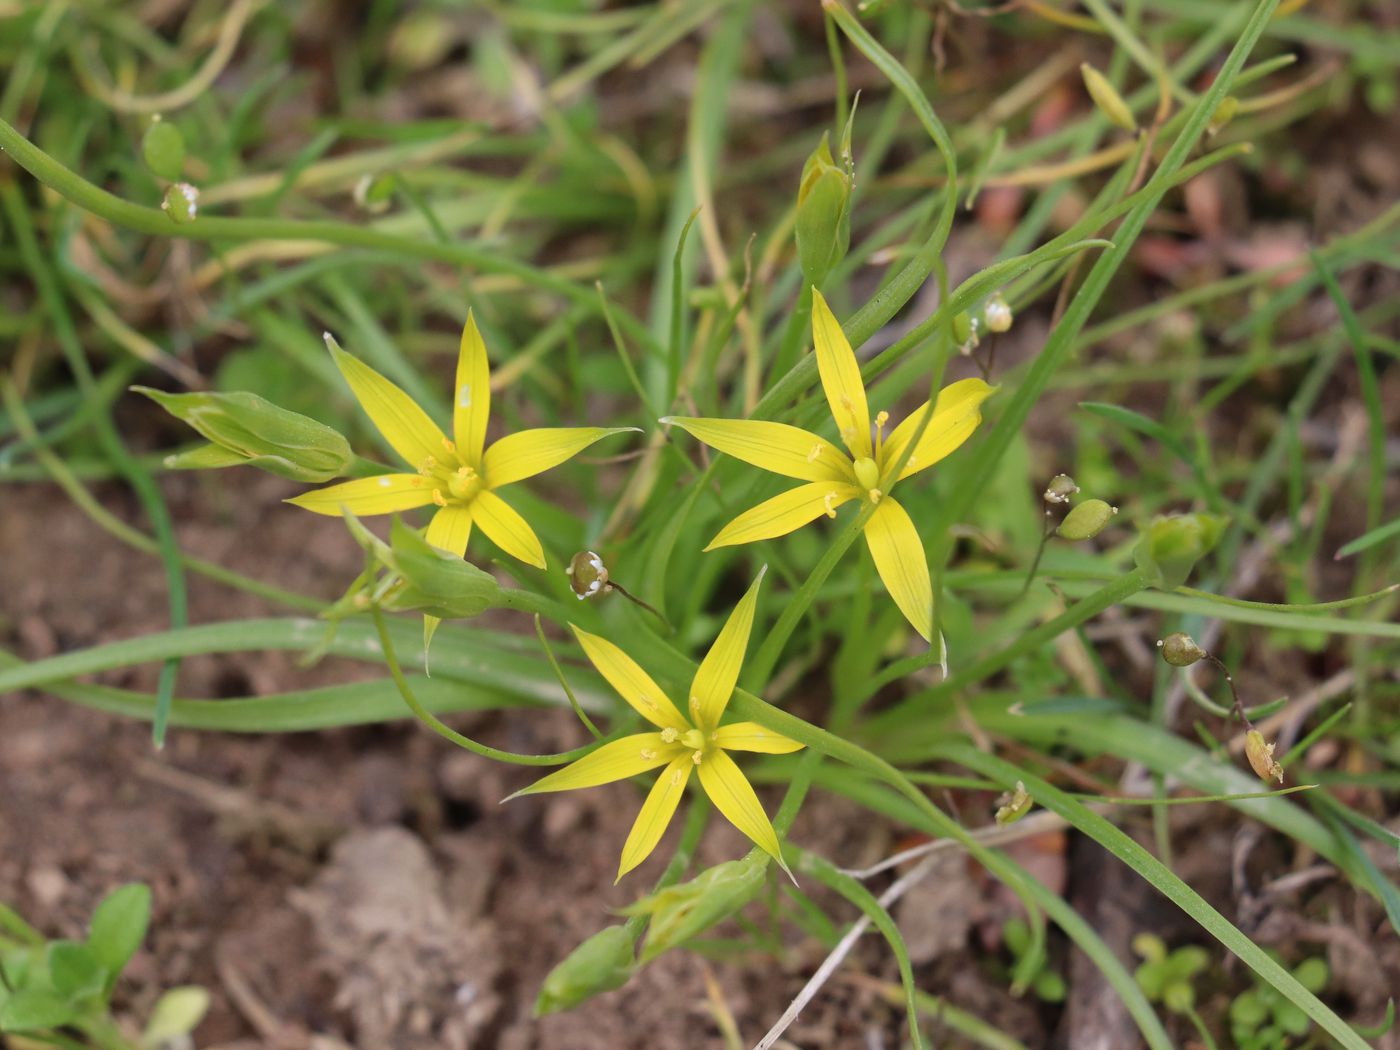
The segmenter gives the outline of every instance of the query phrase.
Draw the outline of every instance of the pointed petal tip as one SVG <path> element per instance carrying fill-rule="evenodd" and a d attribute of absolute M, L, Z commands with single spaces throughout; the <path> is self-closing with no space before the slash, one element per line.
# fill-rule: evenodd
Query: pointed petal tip
<path fill-rule="evenodd" d="M 767 563 L 764 563 L 761 567 L 757 575 L 755 583 L 761 582 L 765 577 L 769 567 Z"/>

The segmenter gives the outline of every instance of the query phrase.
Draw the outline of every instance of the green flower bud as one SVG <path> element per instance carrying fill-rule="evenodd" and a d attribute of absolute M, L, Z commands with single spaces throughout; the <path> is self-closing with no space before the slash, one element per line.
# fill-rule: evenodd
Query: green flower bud
<path fill-rule="evenodd" d="M 1089 499 L 1075 506 L 1066 516 L 1056 530 L 1060 537 L 1073 541 L 1082 541 L 1098 535 L 1107 525 L 1117 513 L 1117 508 L 1099 499 Z"/>
<path fill-rule="evenodd" d="M 1043 500 L 1050 504 L 1063 504 L 1068 503 L 1071 497 L 1080 491 L 1079 487 L 1069 475 L 1061 473 L 1052 478 L 1043 495 Z"/>
<path fill-rule="evenodd" d="M 575 554 L 564 571 L 570 578 L 570 586 L 580 601 L 601 593 L 607 593 L 609 589 L 609 571 L 599 555 L 591 551 L 582 551 Z"/>
<path fill-rule="evenodd" d="M 1007 825 L 1017 822 L 1028 813 L 1033 804 L 1033 799 L 1022 782 L 1018 781 L 1014 791 L 1003 794 L 998 801 L 998 808 L 995 814 L 995 820 L 998 825 Z"/>
<path fill-rule="evenodd" d="M 795 230 L 799 261 L 807 285 L 819 287 L 847 251 L 850 237 L 850 210 L 853 173 L 849 163 L 838 166 L 829 148 L 829 135 L 824 133 L 820 143 L 804 164 L 798 192 Z"/>
<path fill-rule="evenodd" d="M 1215 547 L 1228 522 L 1228 518 L 1204 513 L 1188 514 L 1156 517 L 1147 528 L 1134 551 L 1135 562 L 1152 585 L 1165 589 L 1173 589 L 1184 584 L 1195 564 Z"/>
<path fill-rule="evenodd" d="M 972 337 L 973 332 L 972 321 L 969 314 L 965 311 L 960 311 L 952 318 L 952 325 L 955 342 L 960 346 L 968 343 Z"/>
<path fill-rule="evenodd" d="M 1190 636 L 1182 632 L 1176 632 L 1157 642 L 1165 662 L 1175 667 L 1189 667 L 1208 655 Z"/>
<path fill-rule="evenodd" d="M 163 121 L 157 114 L 144 134 L 141 145 L 142 157 L 148 169 L 160 178 L 173 182 L 179 179 L 183 171 L 186 149 L 182 134 L 174 125 Z"/>
<path fill-rule="evenodd" d="M 469 618 L 501 603 L 501 588 L 493 576 L 455 555 L 431 546 L 420 532 L 406 525 L 396 516 L 390 530 L 391 569 L 402 577 L 402 585 L 388 595 L 383 607 L 395 611 L 418 611 L 442 619 Z"/>
<path fill-rule="evenodd" d="M 1207 125 L 1207 134 L 1212 137 L 1230 123 L 1239 110 L 1239 99 L 1234 96 L 1226 96 L 1216 107 Z"/>
<path fill-rule="evenodd" d="M 353 462 L 354 457 L 346 438 L 321 422 L 282 408 L 251 392 L 197 392 L 174 394 L 136 385 L 130 389 L 148 396 L 211 442 L 212 446 L 167 459 L 166 466 L 176 469 L 196 469 L 248 464 L 289 479 L 306 482 L 323 482 L 343 474 Z"/>
<path fill-rule="evenodd" d="M 630 915 L 648 915 L 650 919 L 647 936 L 640 958 L 642 963 L 647 963 L 664 952 L 680 945 L 734 914 L 755 898 L 765 881 L 769 858 L 758 850 L 742 859 L 724 863 L 711 868 L 688 882 L 667 888 L 640 900 L 623 911 Z"/>
<path fill-rule="evenodd" d="M 194 221 L 197 215 L 198 189 L 189 183 L 177 182 L 167 188 L 161 207 L 172 220 L 178 224 L 186 224 Z"/>
<path fill-rule="evenodd" d="M 211 998 L 207 990 L 198 986 L 183 986 L 170 989 L 159 998 L 153 1008 L 142 1037 L 141 1044 L 147 1047 L 158 1047 L 188 1035 L 200 1024 L 209 1009 Z"/>
<path fill-rule="evenodd" d="M 623 925 L 606 928 L 585 940 L 551 970 L 544 980 L 534 1006 L 534 1013 L 536 1017 L 572 1008 L 599 994 L 620 988 L 629 980 L 636 968 L 633 937 Z"/>
<path fill-rule="evenodd" d="M 1130 109 L 1106 77 L 1088 63 L 1083 63 L 1080 68 L 1085 86 L 1095 104 L 1111 122 L 1129 131 L 1136 131 L 1136 122 Z"/>

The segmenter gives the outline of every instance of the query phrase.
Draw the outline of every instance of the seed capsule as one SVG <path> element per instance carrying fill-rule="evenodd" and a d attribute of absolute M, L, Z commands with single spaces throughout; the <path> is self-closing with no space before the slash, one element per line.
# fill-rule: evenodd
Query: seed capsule
<path fill-rule="evenodd" d="M 1033 804 L 1033 798 L 1026 790 L 1023 782 L 1018 781 L 1013 792 L 1004 793 L 998 800 L 998 808 L 995 814 L 995 820 L 998 825 L 1009 825 L 1019 820 L 1028 813 Z"/>
<path fill-rule="evenodd" d="M 1117 509 L 1100 499 L 1091 499 L 1082 502 L 1074 507 L 1060 524 L 1056 531 L 1063 538 L 1074 541 L 1086 540 L 1099 534 L 1117 513 Z"/>
<path fill-rule="evenodd" d="M 1080 67 L 1085 87 L 1096 105 L 1111 122 L 1129 131 L 1136 131 L 1136 122 L 1130 109 L 1117 91 L 1103 74 L 1086 62 Z"/>
<path fill-rule="evenodd" d="M 570 586 L 580 601 L 608 590 L 609 572 L 599 555 L 591 551 L 581 551 L 574 555 L 565 571 L 570 578 Z"/>
<path fill-rule="evenodd" d="M 1054 476 L 1043 494 L 1044 502 L 1051 504 L 1063 504 L 1068 503 L 1069 499 L 1080 491 L 1079 487 L 1069 475 L 1061 473 Z"/>
<path fill-rule="evenodd" d="M 1261 732 L 1252 729 L 1247 732 L 1245 748 L 1246 756 L 1254 772 L 1265 782 L 1275 778 L 1279 784 L 1284 783 L 1284 770 L 1273 756 L 1275 745 L 1266 741 Z"/>
<path fill-rule="evenodd" d="M 1173 667 L 1188 667 L 1205 658 L 1207 654 L 1190 636 L 1182 632 L 1176 632 L 1157 642 L 1164 660 Z"/>
<path fill-rule="evenodd" d="M 175 223 L 182 224 L 193 222 L 196 218 L 199 192 L 196 187 L 188 183 L 180 182 L 172 185 L 167 189 L 161 207 Z"/>
<path fill-rule="evenodd" d="M 988 330 L 994 333 L 1003 333 L 1011 329 L 1013 321 L 1013 315 L 1011 309 L 1002 297 L 998 294 L 989 301 L 984 308 L 984 317 Z"/>

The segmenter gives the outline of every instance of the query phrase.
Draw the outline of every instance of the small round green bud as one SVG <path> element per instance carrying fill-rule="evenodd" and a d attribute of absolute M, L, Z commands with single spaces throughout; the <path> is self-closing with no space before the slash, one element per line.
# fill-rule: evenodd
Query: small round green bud
<path fill-rule="evenodd" d="M 1236 115 L 1239 109 L 1239 99 L 1234 96 L 1226 96 L 1216 107 L 1207 125 L 1207 134 L 1212 137 L 1229 124 Z"/>
<path fill-rule="evenodd" d="M 1060 537 L 1073 541 L 1079 541 L 1088 539 L 1098 535 L 1117 513 L 1117 508 L 1099 499 L 1091 499 L 1080 503 L 1071 510 L 1056 530 Z"/>
<path fill-rule="evenodd" d="M 157 114 L 143 137 L 141 145 L 142 157 L 148 169 L 160 178 L 170 181 L 178 180 L 182 172 L 186 153 L 183 137 L 177 127 L 162 120 Z"/>
<path fill-rule="evenodd" d="M 1182 632 L 1176 632 L 1157 642 L 1164 660 L 1174 667 L 1189 667 L 1208 655 L 1190 636 Z"/>
<path fill-rule="evenodd" d="M 1080 491 L 1079 487 L 1069 475 L 1061 473 L 1054 476 L 1043 494 L 1043 499 L 1046 503 L 1058 505 L 1068 503 L 1071 497 Z"/>
<path fill-rule="evenodd" d="M 967 311 L 961 311 L 952 318 L 952 326 L 955 341 L 960 345 L 967 343 L 970 339 L 973 332 L 971 319 Z"/>
<path fill-rule="evenodd" d="M 370 214 L 381 214 L 388 210 L 396 188 L 397 178 L 393 172 L 384 172 L 376 174 L 364 174 L 356 183 L 352 192 L 353 200 L 358 207 Z"/>
<path fill-rule="evenodd" d="M 607 593 L 609 589 L 609 571 L 599 555 L 591 551 L 582 551 L 575 554 L 564 571 L 570 578 L 570 586 L 580 601 L 601 593 Z"/>
<path fill-rule="evenodd" d="M 166 191 L 161 207 L 176 224 L 186 224 L 194 221 L 197 215 L 198 191 L 192 184 L 180 182 L 172 184 Z"/>

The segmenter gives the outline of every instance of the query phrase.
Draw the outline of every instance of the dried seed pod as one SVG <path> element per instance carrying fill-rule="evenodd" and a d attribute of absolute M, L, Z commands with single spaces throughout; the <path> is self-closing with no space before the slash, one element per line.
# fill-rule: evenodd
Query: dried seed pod
<path fill-rule="evenodd" d="M 1017 822 L 1028 813 L 1033 804 L 1033 798 L 1026 790 L 1023 782 L 1017 781 L 1014 791 L 1003 794 L 998 800 L 998 808 L 995 814 L 995 820 L 998 825 L 1007 825 Z"/>
<path fill-rule="evenodd" d="M 1284 781 L 1284 770 L 1274 757 L 1275 744 L 1267 742 L 1261 732 L 1255 729 L 1251 729 L 1246 733 L 1245 752 L 1250 765 L 1256 774 L 1265 782 L 1276 779 L 1281 785 Z"/>
<path fill-rule="evenodd" d="M 1117 513 L 1117 508 L 1099 499 L 1089 499 L 1075 506 L 1060 524 L 1056 531 L 1063 538 L 1074 541 L 1086 540 L 1098 535 L 1107 525 Z"/>
<path fill-rule="evenodd" d="M 1176 632 L 1157 642 L 1164 660 L 1173 667 L 1188 667 L 1205 658 L 1207 654 L 1190 636 L 1182 632 Z"/>
<path fill-rule="evenodd" d="M 1061 473 L 1055 476 L 1050 482 L 1043 494 L 1043 498 L 1046 503 L 1059 505 L 1068 503 L 1071 497 L 1080 491 L 1079 487 L 1069 475 Z"/>

